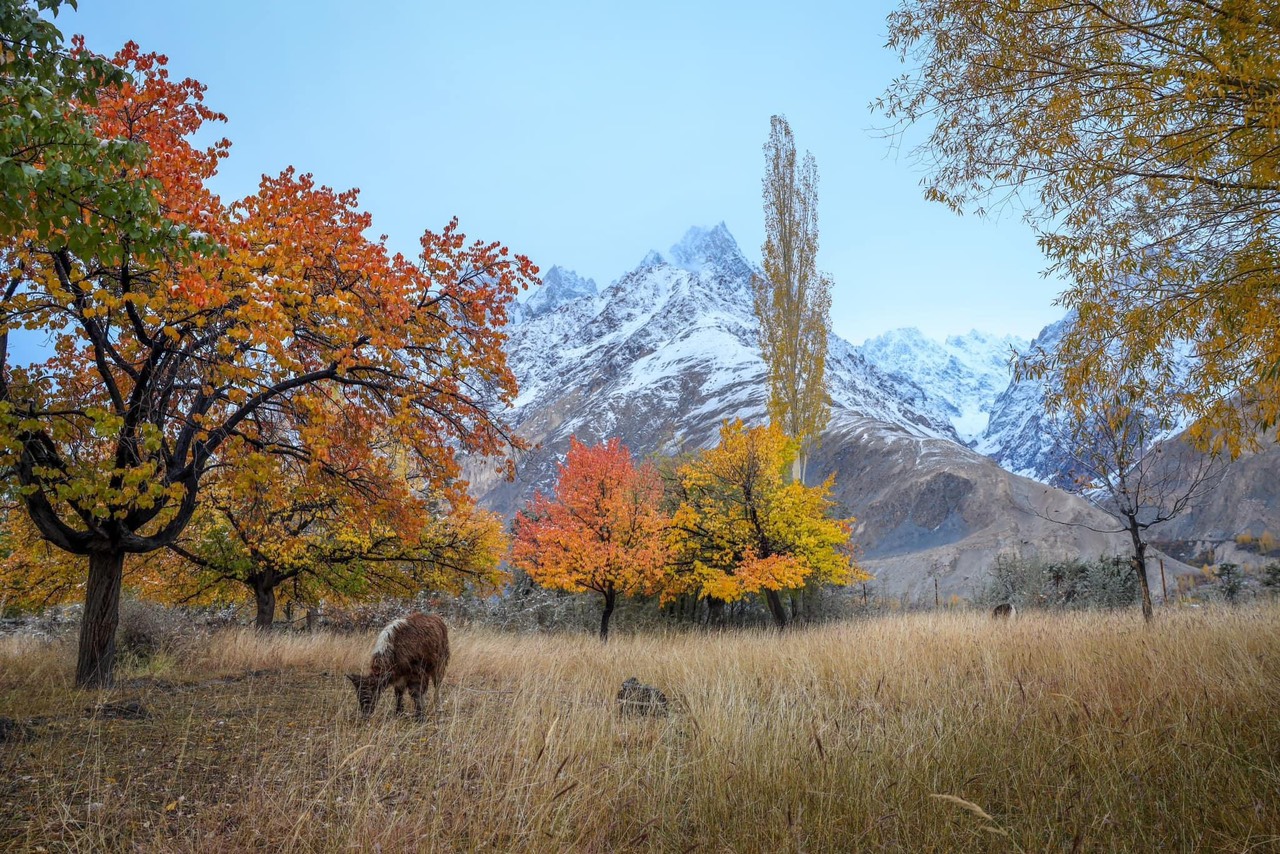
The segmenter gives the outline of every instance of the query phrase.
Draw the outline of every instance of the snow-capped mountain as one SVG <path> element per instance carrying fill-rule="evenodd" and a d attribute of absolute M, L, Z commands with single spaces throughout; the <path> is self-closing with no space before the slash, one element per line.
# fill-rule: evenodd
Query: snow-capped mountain
<path fill-rule="evenodd" d="M 1025 349 L 1019 339 L 971 333 L 938 344 L 909 329 L 881 336 L 860 349 L 833 335 L 827 353 L 832 416 L 808 465 L 811 481 L 835 476 L 834 499 L 855 519 L 855 540 L 863 564 L 878 574 L 878 584 L 886 595 L 932 596 L 935 577 L 942 595 L 974 596 L 998 554 L 1087 557 L 1124 550 L 1124 540 L 1098 532 L 1111 527 L 1109 518 L 1082 500 L 1046 485 L 1064 465 L 1043 422 L 1043 385 L 1037 381 L 1007 382 L 1007 359 L 1012 348 Z M 694 228 L 666 252 L 650 251 L 635 268 L 603 289 L 560 266 L 548 270 L 543 285 L 520 306 L 520 320 L 509 328 L 507 353 L 521 392 L 508 419 L 533 447 L 518 458 L 516 481 L 502 480 L 485 461 L 469 460 L 465 469 L 475 495 L 487 506 L 509 516 L 537 489 L 551 491 L 571 435 L 591 443 L 618 436 L 637 457 L 689 451 L 714 445 L 723 419 L 765 420 L 767 389 L 750 284 L 756 271 L 723 224 L 710 229 Z M 1208 525 L 1190 518 L 1180 537 L 1192 542 L 1198 530 L 1266 527 L 1272 516 L 1213 513 Z M 1032 346 L 1052 351 L 1066 327 L 1066 321 L 1047 327 Z M 1265 459 L 1249 484 L 1265 482 L 1275 464 Z M 974 432 L 988 412 L 986 430 Z"/>
<path fill-rule="evenodd" d="M 723 419 L 765 420 L 767 389 L 752 305 L 751 276 L 755 271 L 723 224 L 710 229 L 694 228 L 666 252 L 649 252 L 638 266 L 598 293 L 583 292 L 510 328 L 507 353 L 521 390 L 509 420 L 533 447 L 518 458 L 516 480 L 501 480 L 480 460 L 466 467 L 473 491 L 484 505 L 510 516 L 537 489 L 551 491 L 571 434 L 590 443 L 617 436 L 638 456 L 680 453 L 714 445 Z M 835 474 L 835 499 L 858 520 L 855 539 L 868 567 L 887 560 L 893 575 L 882 577 L 886 590 L 911 591 L 929 571 L 940 573 L 942 590 L 972 595 L 986 565 L 1001 551 L 1101 554 L 1108 548 L 1105 536 L 1044 521 L 1051 516 L 1086 518 L 1091 510 L 1078 499 L 1010 474 L 961 443 L 946 407 L 905 375 L 887 376 L 847 342 L 833 335 L 829 342 L 827 378 L 833 413 L 808 468 L 811 481 Z"/>
<path fill-rule="evenodd" d="M 594 280 L 582 278 L 574 272 L 554 265 L 542 276 L 542 285 L 531 292 L 527 299 L 513 306 L 512 323 L 519 324 L 544 315 L 570 302 L 598 294 L 598 288 Z"/>
<path fill-rule="evenodd" d="M 992 403 L 989 424 L 975 445 L 978 451 L 992 458 L 1003 467 L 1018 474 L 1048 483 L 1054 482 L 1069 466 L 1061 448 L 1057 445 L 1048 426 L 1044 408 L 1045 384 L 1039 379 L 1011 380 L 1007 387 Z M 1031 344 L 1030 351 L 1054 352 L 1069 324 L 1070 317 L 1065 318 L 1045 327 Z"/>
<path fill-rule="evenodd" d="M 750 280 L 755 271 L 723 224 L 710 229 L 693 228 L 665 254 L 650 251 L 636 268 L 596 295 L 582 288 L 576 298 L 560 299 L 556 308 L 526 318 L 511 331 L 507 351 L 521 388 L 513 420 L 521 425 L 550 403 L 580 391 L 580 405 L 557 422 L 554 432 L 538 439 L 566 438 L 573 433 L 602 438 L 630 428 L 643 449 L 668 451 L 701 446 L 713 439 L 720 420 L 729 416 L 761 421 L 765 411 L 764 365 L 757 345 L 758 323 L 753 313 Z M 947 419 L 919 387 L 886 378 L 845 341 L 834 336 L 829 343 L 828 384 L 834 403 L 924 436 L 957 439 Z M 653 425 L 665 424 L 662 442 L 649 442 Z M 626 413 L 634 411 L 644 421 L 629 425 Z M 555 287 L 573 274 L 559 273 Z"/>
<path fill-rule="evenodd" d="M 927 337 L 914 327 L 890 331 L 869 340 L 858 348 L 867 360 L 892 377 L 904 377 L 925 391 L 926 395 L 941 405 L 959 436 L 968 443 L 974 443 L 987 429 L 993 402 L 1008 387 L 1011 377 L 1010 361 L 1014 354 L 1025 352 L 1027 344 L 1026 340 L 1010 335 L 999 336 L 974 330 L 963 336 L 950 336 L 943 343 Z"/>

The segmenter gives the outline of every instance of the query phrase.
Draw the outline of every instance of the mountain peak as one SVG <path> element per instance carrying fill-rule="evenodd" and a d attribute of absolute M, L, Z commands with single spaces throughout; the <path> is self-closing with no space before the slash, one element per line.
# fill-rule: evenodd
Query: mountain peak
<path fill-rule="evenodd" d="M 745 256 L 725 224 L 721 222 L 712 228 L 690 227 L 680 241 L 670 248 L 666 257 L 673 266 L 686 270 L 696 275 L 708 272 L 735 279 L 743 278 L 749 281 L 755 269 Z"/>
<path fill-rule="evenodd" d="M 557 265 L 552 267 L 543 275 L 541 287 L 534 291 L 524 303 L 524 319 L 530 319 L 543 315 L 565 304 L 584 297 L 596 296 L 598 288 L 593 279 L 586 279 L 571 271 Z"/>
<path fill-rule="evenodd" d="M 650 250 L 644 257 L 636 268 L 638 270 L 642 270 L 661 265 L 667 263 L 666 259 L 656 250 Z"/>
<path fill-rule="evenodd" d="M 598 291 L 593 279 L 585 279 L 575 272 L 554 264 L 543 277 L 543 288 L 567 290 L 584 294 L 593 294 Z"/>
<path fill-rule="evenodd" d="M 736 241 L 722 222 L 710 229 L 695 226 L 688 229 L 680 241 L 672 246 L 669 251 L 669 256 L 675 265 L 694 272 L 699 272 L 707 266 L 726 260 L 744 259 Z"/>

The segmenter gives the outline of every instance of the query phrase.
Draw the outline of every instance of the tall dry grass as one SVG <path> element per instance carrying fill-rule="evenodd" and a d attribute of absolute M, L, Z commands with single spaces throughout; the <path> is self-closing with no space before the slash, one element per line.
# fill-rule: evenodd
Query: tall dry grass
<path fill-rule="evenodd" d="M 0 838 L 16 849 L 119 850 L 383 850 L 661 851 L 1266 850 L 1280 848 L 1280 609 L 1171 612 L 1147 628 L 1132 614 L 1031 615 L 999 624 L 976 614 L 906 615 L 779 634 L 764 632 L 623 637 L 604 646 L 592 637 L 511 636 L 478 630 L 455 631 L 443 711 L 423 724 L 389 717 L 389 700 L 367 726 L 355 720 L 355 698 L 340 674 L 363 666 L 372 639 L 223 632 L 176 659 L 170 672 L 131 678 L 105 699 L 137 698 L 153 715 L 147 720 L 112 720 L 83 711 L 100 698 L 70 688 L 71 650 L 0 641 L 0 715 L 36 719 L 26 739 L 0 748 Z M 633 675 L 666 691 L 675 709 L 668 719 L 623 718 L 612 700 L 622 680 Z"/>

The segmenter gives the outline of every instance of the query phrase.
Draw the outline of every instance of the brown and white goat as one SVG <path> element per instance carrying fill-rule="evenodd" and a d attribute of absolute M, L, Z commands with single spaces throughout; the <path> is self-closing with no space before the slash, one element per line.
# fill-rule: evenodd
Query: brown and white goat
<path fill-rule="evenodd" d="M 348 678 L 355 687 L 361 716 L 367 718 L 372 714 L 383 689 L 393 687 L 396 695 L 396 714 L 401 714 L 404 691 L 408 690 L 413 701 L 418 720 L 424 717 L 422 698 L 429 680 L 433 685 L 435 706 L 440 709 L 440 687 L 450 655 L 447 627 L 439 616 L 414 613 L 388 624 L 380 634 L 373 649 L 369 674 L 348 674 Z"/>

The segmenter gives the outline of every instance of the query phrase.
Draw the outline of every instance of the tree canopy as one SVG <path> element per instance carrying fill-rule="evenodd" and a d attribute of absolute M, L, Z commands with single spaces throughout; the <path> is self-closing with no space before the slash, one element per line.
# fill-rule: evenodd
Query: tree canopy
<path fill-rule="evenodd" d="M 80 200 L 60 222 L 33 222 L 0 246 L 11 277 L 0 305 L 0 330 L 40 329 L 52 336 L 54 356 L 29 367 L 0 362 L 0 461 L 7 488 L 19 495 L 41 537 L 66 551 L 88 556 L 89 570 L 77 681 L 84 685 L 109 684 L 123 556 L 170 546 L 192 518 L 205 474 L 233 440 L 263 451 L 309 459 L 317 452 L 312 431 L 265 431 L 271 423 L 305 424 L 298 410 L 307 390 L 326 383 L 340 408 L 376 425 L 411 457 L 414 469 L 427 485 L 442 486 L 458 476 L 457 454 L 495 455 L 518 443 L 498 414 L 517 391 L 502 349 L 508 304 L 518 289 L 535 280 L 537 268 L 496 242 L 468 242 L 455 221 L 424 236 L 415 262 L 366 237 L 372 218 L 359 209 L 357 191 L 337 192 L 292 169 L 263 178 L 257 193 L 228 205 L 206 187 L 231 145 L 226 139 L 197 147 L 194 137 L 222 118 L 203 104 L 204 86 L 192 80 L 171 81 L 164 58 L 129 44 L 111 60 L 125 81 L 103 86 L 92 100 L 68 100 L 64 109 L 80 112 L 101 147 L 140 146 L 146 155 L 134 165 L 124 160 L 120 179 L 147 187 L 165 227 L 158 228 L 152 211 L 124 208 L 102 211 Z M 56 169 L 57 160 L 39 160 L 36 171 Z"/>
<path fill-rule="evenodd" d="M 309 457 L 260 450 L 247 442 L 233 440 L 209 475 L 194 519 L 171 549 L 194 565 L 188 573 L 177 573 L 171 584 L 190 599 L 204 598 L 209 591 L 248 590 L 256 601 L 258 628 L 272 626 L 278 591 L 313 607 L 321 600 L 353 601 L 375 594 L 405 594 L 422 590 L 491 592 L 506 580 L 498 566 L 507 545 L 498 516 L 478 508 L 465 492 L 456 488 L 425 495 L 404 465 L 397 447 L 378 440 L 378 429 L 356 412 L 339 409 L 321 385 L 308 395 L 308 424 L 287 427 L 317 431 Z"/>
<path fill-rule="evenodd" d="M 1235 450 L 1256 431 L 1280 421 L 1280 13 L 1272 0 L 1119 0 L 1103 3 L 1068 0 L 905 0 L 889 18 L 890 45 L 911 66 L 874 105 L 897 123 L 896 132 L 920 123 L 928 135 L 916 151 L 926 168 L 925 195 L 961 212 L 1021 209 L 1036 229 L 1054 271 L 1070 281 L 1060 301 L 1079 315 L 1055 354 L 1041 354 L 1024 369 L 1036 374 L 1062 368 L 1066 398 L 1080 398 L 1101 380 L 1114 386 L 1134 364 L 1151 371 L 1161 395 L 1176 394 L 1183 409 L 1198 417 L 1196 437 Z M 1180 379 L 1173 354 L 1181 341 L 1190 347 L 1194 369 Z"/>
<path fill-rule="evenodd" d="M 544 587 L 572 592 L 594 591 L 604 598 L 600 635 L 607 640 L 609 623 L 618 595 L 652 594 L 660 590 L 667 554 L 663 536 L 667 521 L 661 510 L 662 482 L 652 464 L 634 465 L 629 450 L 615 437 L 602 444 L 588 446 L 571 436 L 569 451 L 559 473 L 554 498 L 537 493 L 515 519 L 511 562 Z"/>
<path fill-rule="evenodd" d="M 41 13 L 56 15 L 62 6 L 76 7 L 74 0 L 0 0 L 0 114 L 5 118 L 0 124 L 0 239 L 8 239 L 25 230 L 47 239 L 55 229 L 66 232 L 66 240 L 85 247 L 107 240 L 95 224 L 81 216 L 82 209 L 110 218 L 156 214 L 149 186 L 136 178 L 136 168 L 146 154 L 144 147 L 122 138 L 105 138 L 96 134 L 93 114 L 74 105 L 95 105 L 99 91 L 124 82 L 124 71 L 103 58 L 88 52 L 78 41 L 68 50 L 58 27 Z"/>
<path fill-rule="evenodd" d="M 722 424 L 719 444 L 694 456 L 677 470 L 676 496 L 680 502 L 671 522 L 672 557 L 669 580 L 663 590 L 667 597 L 687 592 L 729 603 L 762 592 L 779 627 L 787 623 L 779 591 L 800 588 L 812 582 L 842 585 L 864 576 L 854 566 L 849 549 L 853 520 L 832 518 L 831 477 L 822 486 L 810 487 L 798 481 L 787 482 L 784 473 L 794 459 L 797 445 L 776 425 L 748 428 L 739 420 Z"/>
<path fill-rule="evenodd" d="M 764 147 L 766 172 L 762 182 L 766 238 L 762 249 L 764 275 L 752 277 L 754 311 L 760 321 L 760 347 L 768 369 L 769 417 L 798 442 L 796 478 L 803 480 L 807 446 L 821 434 L 829 416 L 825 370 L 830 321 L 831 281 L 815 267 L 819 240 L 816 160 L 808 152 L 799 163 L 791 129 L 784 116 L 772 116 L 770 136 Z"/>

